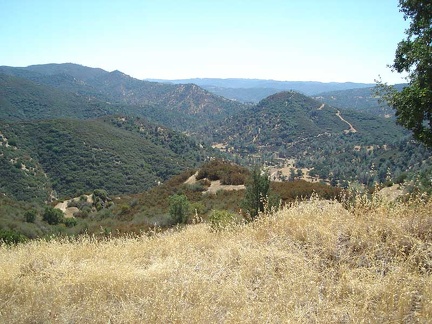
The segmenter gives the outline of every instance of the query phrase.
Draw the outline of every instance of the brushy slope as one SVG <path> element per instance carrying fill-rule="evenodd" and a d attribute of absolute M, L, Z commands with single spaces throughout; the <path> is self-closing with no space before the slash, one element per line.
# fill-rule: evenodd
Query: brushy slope
<path fill-rule="evenodd" d="M 373 201 L 362 202 L 347 211 L 338 203 L 313 199 L 309 202 L 298 204 L 249 224 L 218 233 L 211 232 L 206 224 L 191 225 L 181 230 L 137 237 L 100 240 L 84 237 L 73 242 L 64 240 L 36 241 L 13 247 L 0 247 L 0 323 L 40 322 L 157 323 L 281 323 L 428 322 L 432 320 L 432 229 L 431 201 L 389 205 Z"/>
<path fill-rule="evenodd" d="M 0 177 L 0 192 L 19 200 L 46 200 L 51 191 L 50 184 L 60 197 L 72 197 L 78 192 L 90 192 L 98 188 L 105 189 L 111 194 L 137 193 L 155 186 L 160 181 L 164 181 L 172 176 L 198 164 L 211 154 L 212 150 L 204 148 L 199 142 L 187 136 L 158 125 L 152 124 L 143 119 L 124 117 L 109 117 L 95 120 L 80 120 L 70 119 L 7 123 L 0 121 L 0 131 L 14 146 L 0 146 Z M 32 173 L 23 169 L 22 165 L 32 169 Z"/>

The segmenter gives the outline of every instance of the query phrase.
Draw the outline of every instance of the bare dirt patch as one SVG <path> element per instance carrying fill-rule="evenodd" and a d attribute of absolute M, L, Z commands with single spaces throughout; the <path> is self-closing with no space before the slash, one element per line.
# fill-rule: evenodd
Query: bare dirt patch
<path fill-rule="evenodd" d="M 78 212 L 80 210 L 76 207 L 68 207 L 69 202 L 73 201 L 77 201 L 80 200 L 80 197 L 76 197 L 74 198 L 57 203 L 58 204 L 54 207 L 57 209 L 59 209 L 64 213 L 64 217 L 67 218 L 72 218 L 74 217 L 74 213 Z M 93 200 L 92 195 L 84 195 L 89 203 L 93 203 Z"/>
<path fill-rule="evenodd" d="M 215 194 L 220 190 L 228 190 L 226 191 L 235 190 L 241 190 L 245 189 L 245 185 L 222 185 L 220 180 L 215 180 L 217 181 L 210 181 L 210 185 L 207 190 L 202 193 L 210 193 Z M 185 182 L 185 184 L 193 185 L 193 184 L 197 183 L 197 181 L 196 177 L 198 173 L 197 171 L 195 174 L 188 178 Z"/>
<path fill-rule="evenodd" d="M 211 181 L 211 185 L 210 186 L 207 190 L 206 192 L 212 193 L 215 194 L 220 190 L 225 190 L 229 191 L 236 190 L 241 190 L 245 189 L 245 185 L 222 185 L 220 180 L 216 180 L 218 181 Z"/>
<path fill-rule="evenodd" d="M 196 177 L 198 174 L 198 170 L 197 172 L 186 180 L 185 183 L 186 184 L 192 185 L 196 183 L 197 181 Z"/>

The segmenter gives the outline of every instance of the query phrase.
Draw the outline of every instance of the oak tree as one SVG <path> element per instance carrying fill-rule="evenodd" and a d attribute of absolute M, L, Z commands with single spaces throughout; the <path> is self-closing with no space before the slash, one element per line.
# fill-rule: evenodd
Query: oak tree
<path fill-rule="evenodd" d="M 404 15 L 404 19 L 410 21 L 409 28 L 405 31 L 406 35 L 405 39 L 398 43 L 393 64 L 390 66 L 393 71 L 400 73 L 407 72 L 407 77 L 408 85 L 399 92 L 395 88 L 378 81 L 378 91 L 384 100 L 396 110 L 397 122 L 406 128 L 412 131 L 415 138 L 428 146 L 432 146 L 432 2 L 429 0 L 399 0 L 399 6 L 400 10 Z"/>

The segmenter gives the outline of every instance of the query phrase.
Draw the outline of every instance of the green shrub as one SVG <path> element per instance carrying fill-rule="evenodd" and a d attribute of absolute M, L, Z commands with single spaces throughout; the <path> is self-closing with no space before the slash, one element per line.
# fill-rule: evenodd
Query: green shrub
<path fill-rule="evenodd" d="M 74 218 L 66 218 L 65 220 L 64 218 L 64 223 L 66 227 L 73 227 L 77 225 L 77 220 Z"/>
<path fill-rule="evenodd" d="M 181 195 L 175 194 L 177 195 L 170 196 L 169 199 L 169 209 L 170 215 L 175 224 L 181 223 L 185 224 L 189 221 L 188 220 L 190 213 L 190 204 L 186 196 L 185 195 Z"/>
<path fill-rule="evenodd" d="M 3 243 L 9 245 L 25 242 L 28 239 L 23 235 L 13 230 L 10 230 L 0 229 L 0 245 Z"/>
<path fill-rule="evenodd" d="M 212 230 L 216 232 L 227 229 L 233 226 L 234 226 L 240 222 L 240 217 L 237 215 L 228 211 L 224 210 L 213 210 L 210 215 L 209 217 L 210 227 Z"/>
<path fill-rule="evenodd" d="M 114 216 L 112 210 L 108 209 L 103 209 L 99 211 L 94 215 L 92 217 L 98 220 L 100 220 L 109 218 L 113 218 Z"/>
<path fill-rule="evenodd" d="M 87 211 L 81 210 L 83 211 L 79 211 L 74 213 L 74 217 L 79 218 L 87 218 L 89 214 L 89 212 Z"/>
<path fill-rule="evenodd" d="M 107 191 L 102 189 L 95 189 L 93 193 L 93 204 L 97 211 L 99 211 L 104 208 L 108 208 L 113 205 L 112 199 L 108 197 Z"/>
<path fill-rule="evenodd" d="M 256 166 L 253 170 L 249 179 L 246 185 L 246 189 L 245 196 L 242 202 L 242 207 L 246 212 L 251 220 L 257 217 L 259 213 L 263 213 L 265 210 L 269 195 L 270 191 L 270 181 L 268 172 L 264 171 L 260 168 Z"/>
<path fill-rule="evenodd" d="M 202 182 L 198 182 L 190 185 L 188 185 L 188 189 L 195 192 L 202 192 L 207 190 L 207 188 L 200 183 Z"/>
<path fill-rule="evenodd" d="M 130 210 L 130 206 L 126 204 L 122 204 L 120 207 L 120 214 L 125 214 L 129 212 Z"/>
<path fill-rule="evenodd" d="M 29 223 L 34 223 L 36 219 L 37 213 L 35 210 L 29 210 L 25 212 L 24 217 L 26 222 Z"/>
<path fill-rule="evenodd" d="M 93 199 L 96 200 L 98 198 L 103 201 L 107 201 L 108 197 L 107 191 L 102 189 L 95 189 L 93 193 Z"/>
<path fill-rule="evenodd" d="M 47 222 L 48 224 L 52 225 L 56 225 L 63 222 L 64 218 L 63 212 L 59 209 L 58 209 L 51 207 L 46 207 L 43 216 L 43 220 Z"/>
<path fill-rule="evenodd" d="M 212 181 L 221 180 L 221 184 L 226 185 L 239 185 L 244 184 L 249 174 L 249 172 L 246 168 L 233 164 L 230 162 L 216 159 L 209 162 L 202 166 L 196 177 L 198 181 L 205 178 Z"/>

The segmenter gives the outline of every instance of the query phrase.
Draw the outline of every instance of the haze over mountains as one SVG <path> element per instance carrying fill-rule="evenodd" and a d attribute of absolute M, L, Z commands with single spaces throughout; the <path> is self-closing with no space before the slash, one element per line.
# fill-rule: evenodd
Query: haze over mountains
<path fill-rule="evenodd" d="M 313 81 L 282 81 L 270 80 L 250 79 L 232 78 L 226 79 L 204 78 L 193 78 L 191 79 L 163 80 L 153 79 L 153 81 L 176 84 L 184 84 L 193 83 L 211 92 L 225 97 L 230 99 L 237 100 L 241 102 L 247 102 L 256 103 L 268 96 L 281 91 L 286 91 L 293 90 L 308 95 L 315 95 L 319 93 L 331 91 L 344 90 L 358 88 L 373 87 L 373 84 L 347 82 L 343 83 L 335 82 L 326 83 Z"/>

